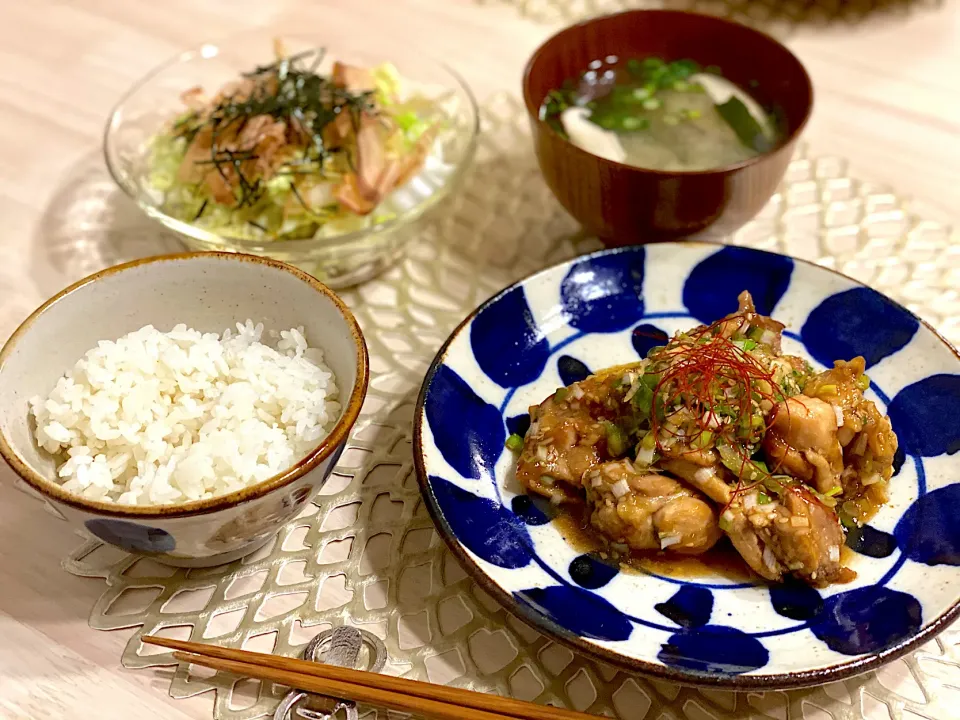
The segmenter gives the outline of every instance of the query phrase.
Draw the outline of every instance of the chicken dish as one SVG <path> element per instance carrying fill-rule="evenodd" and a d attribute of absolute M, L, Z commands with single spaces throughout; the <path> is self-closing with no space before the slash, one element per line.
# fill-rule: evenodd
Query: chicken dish
<path fill-rule="evenodd" d="M 834 362 L 834 368 L 817 373 L 804 359 L 781 353 L 782 323 L 757 313 L 750 294 L 740 294 L 738 311 L 714 323 L 680 333 L 636 363 L 609 368 L 561 389 L 530 410 L 530 426 L 525 437 L 511 436 L 507 445 L 518 451 L 517 478 L 528 491 L 549 498 L 556 506 L 578 509 L 615 558 L 637 552 L 661 553 L 666 557 L 709 553 L 725 537 L 754 573 L 773 583 L 792 577 L 815 586 L 847 582 L 856 576 L 840 559 L 847 531 L 867 521 L 886 500 L 897 440 L 889 420 L 864 394 L 870 383 L 862 357 Z"/>

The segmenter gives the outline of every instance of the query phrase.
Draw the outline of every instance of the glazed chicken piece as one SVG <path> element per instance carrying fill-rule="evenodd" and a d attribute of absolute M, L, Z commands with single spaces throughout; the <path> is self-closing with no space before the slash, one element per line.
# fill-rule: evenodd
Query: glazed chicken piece
<path fill-rule="evenodd" d="M 657 452 L 663 458 L 670 460 L 681 460 L 697 467 L 711 467 L 719 464 L 719 457 L 717 451 L 711 448 L 700 448 L 691 443 L 690 438 L 679 438 L 668 433 L 666 438 L 661 434 L 661 442 L 657 448 Z M 666 418 L 667 422 L 673 423 L 678 427 L 684 425 L 690 418 L 690 413 L 684 409 L 670 415 Z"/>
<path fill-rule="evenodd" d="M 635 550 L 662 550 L 683 554 L 700 554 L 710 549 L 721 537 L 715 509 L 697 493 L 676 480 L 662 475 L 638 472 L 631 462 L 627 459 L 605 463 L 586 473 L 583 480 L 588 505 L 591 509 L 590 523 L 612 542 L 624 544 Z"/>
<path fill-rule="evenodd" d="M 374 112 L 361 111 L 356 119 L 349 113 L 341 113 L 333 125 L 332 133 L 342 140 L 355 132 L 356 144 L 355 172 L 347 172 L 335 191 L 337 201 L 355 213 L 361 215 L 368 215 L 392 189 L 399 173 L 399 160 L 387 160 L 386 147 L 386 131 Z M 332 80 L 336 86 L 355 93 L 372 92 L 376 87 L 372 73 L 368 70 L 336 62 L 333 67 Z"/>
<path fill-rule="evenodd" d="M 738 310 L 721 324 L 721 335 L 728 338 L 750 326 L 761 328 L 765 332 L 761 342 L 771 347 L 774 354 L 779 355 L 781 348 L 781 336 L 785 325 L 777 320 L 757 313 L 752 297 L 748 291 L 744 290 L 738 297 Z"/>
<path fill-rule="evenodd" d="M 736 549 L 753 570 L 766 579 L 777 582 L 782 581 L 786 575 L 793 575 L 814 586 L 823 587 L 833 583 L 850 582 L 857 574 L 841 565 L 840 554 L 845 538 L 840 522 L 834 512 L 801 486 L 785 488 L 780 498 L 764 504 L 759 504 L 760 495 L 755 491 L 739 496 L 723 515 L 729 525 L 726 531 Z"/>
<path fill-rule="evenodd" d="M 290 142 L 298 136 L 299 128 L 292 122 L 277 119 L 267 113 L 225 121 L 214 127 L 208 124 L 201 127 L 192 138 L 178 170 L 178 179 L 183 182 L 204 184 L 217 203 L 232 206 L 238 202 L 234 191 L 240 184 L 240 177 L 270 180 L 279 168 L 290 159 L 293 149 Z M 271 75 L 255 78 L 247 77 L 225 85 L 209 100 L 201 87 L 193 87 L 181 95 L 184 104 L 196 113 L 198 119 L 208 120 L 218 104 L 227 99 L 241 104 L 257 93 L 276 93 L 277 79 Z M 222 163 L 212 166 L 210 160 L 215 148 L 218 155 L 233 152 L 250 157 L 234 163 Z"/>
<path fill-rule="evenodd" d="M 350 113 L 343 113 L 331 124 L 333 144 L 339 144 L 352 133 L 356 132 L 356 148 L 355 171 L 347 172 L 335 192 L 337 201 L 358 215 L 366 215 L 372 212 L 382 200 L 396 188 L 404 184 L 422 167 L 436 134 L 436 126 L 423 133 L 409 153 L 399 158 L 388 157 L 387 148 L 392 130 L 386 127 L 375 111 L 362 111 L 356 128 Z M 353 93 L 375 92 L 376 84 L 372 73 L 368 69 L 354 67 L 338 62 L 334 64 L 332 77 L 334 84 Z"/>
<path fill-rule="evenodd" d="M 333 63 L 332 74 L 332 80 L 335 85 L 354 93 L 371 92 L 376 89 L 376 84 L 372 73 L 368 69 L 353 66 L 337 61 Z"/>
<path fill-rule="evenodd" d="M 608 372 L 587 378 L 566 388 L 562 388 L 539 405 L 530 407 L 531 426 L 526 435 L 517 466 L 517 477 L 520 483 L 530 491 L 548 497 L 557 504 L 581 499 L 581 480 L 586 472 L 596 467 L 603 461 L 614 459 L 625 451 L 626 447 L 613 449 L 621 452 L 611 452 L 609 437 L 622 410 L 620 395 L 616 388 L 619 376 L 616 372 Z"/>
<path fill-rule="evenodd" d="M 842 450 L 838 437 L 838 415 L 832 405 L 820 399 L 803 395 L 797 395 L 777 404 L 770 413 L 769 428 L 763 440 L 763 449 L 772 468 L 814 485 L 819 492 L 827 493 L 839 486 L 841 473 L 844 467 Z"/>
<path fill-rule="evenodd" d="M 732 489 L 725 479 L 726 473 L 723 467 L 716 461 L 711 464 L 698 464 L 688 459 L 672 459 L 661 462 L 663 469 L 675 475 L 688 483 L 714 501 L 722 505 L 728 504 L 732 498 Z M 699 455 L 695 459 L 701 459 Z"/>
<path fill-rule="evenodd" d="M 178 170 L 178 180 L 187 183 L 204 183 L 217 203 L 233 206 L 237 203 L 235 189 L 239 183 L 240 172 L 245 177 L 261 177 L 266 180 L 271 179 L 279 167 L 289 159 L 291 147 L 288 141 L 289 125 L 268 115 L 258 115 L 250 118 L 244 123 L 237 122 L 216 132 L 210 127 L 205 127 L 197 132 L 186 152 Z M 253 157 L 238 162 L 239 168 L 231 164 L 223 164 L 211 168 L 210 159 L 215 140 L 218 153 L 228 152 L 247 153 Z"/>
<path fill-rule="evenodd" d="M 833 406 L 840 422 L 837 439 L 843 450 L 843 470 L 839 478 L 843 498 L 854 499 L 866 495 L 868 504 L 880 505 L 887 501 L 885 487 L 893 472 L 893 460 L 898 444 L 889 419 L 880 413 L 875 404 L 863 396 L 868 382 L 864 374 L 865 362 L 861 356 L 848 362 L 838 361 L 833 368 L 813 377 L 807 384 L 805 392 L 823 399 Z"/>

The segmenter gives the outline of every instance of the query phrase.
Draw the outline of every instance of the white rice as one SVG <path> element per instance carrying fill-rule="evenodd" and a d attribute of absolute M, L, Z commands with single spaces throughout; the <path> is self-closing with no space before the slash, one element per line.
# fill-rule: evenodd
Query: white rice
<path fill-rule="evenodd" d="M 264 327 L 249 320 L 237 326 L 237 333 L 200 333 L 181 324 L 164 334 L 150 325 L 114 341 L 102 341 L 60 379 L 48 398 L 32 398 L 38 446 L 57 457 L 58 477 L 63 489 L 89 499 L 130 505 L 173 504 L 216 496 L 247 487 L 286 470 L 310 452 L 329 432 L 341 414 L 334 374 L 323 363 L 322 351 L 308 346 L 301 327 L 270 334 L 277 338 L 276 350 L 261 343 Z"/>

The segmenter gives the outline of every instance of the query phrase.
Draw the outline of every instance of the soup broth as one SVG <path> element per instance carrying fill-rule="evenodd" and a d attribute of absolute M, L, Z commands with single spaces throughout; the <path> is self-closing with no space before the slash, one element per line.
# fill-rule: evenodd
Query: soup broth
<path fill-rule="evenodd" d="M 746 91 L 722 76 L 716 68 L 703 69 L 691 60 L 667 62 L 659 58 L 645 58 L 606 68 L 598 61 L 574 83 L 549 93 L 541 109 L 541 117 L 577 146 L 598 156 L 642 168 L 669 171 L 701 171 L 736 164 L 767 151 L 775 144 L 776 135 L 772 118 Z"/>

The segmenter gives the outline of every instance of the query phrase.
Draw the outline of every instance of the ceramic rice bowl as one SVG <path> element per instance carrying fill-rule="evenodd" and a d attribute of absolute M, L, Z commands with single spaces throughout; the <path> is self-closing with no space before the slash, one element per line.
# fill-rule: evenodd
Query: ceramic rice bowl
<path fill-rule="evenodd" d="M 368 380 L 367 350 L 360 330 L 350 311 L 331 291 L 305 273 L 276 261 L 230 253 L 197 253 L 146 259 L 102 271 L 57 294 L 23 323 L 0 352 L 0 453 L 16 474 L 69 521 L 103 541 L 127 551 L 144 554 L 171 565 L 201 567 L 233 561 L 263 546 L 316 495 L 339 458 L 364 398 Z M 174 505 L 128 506 L 89 500 L 63 490 L 55 480 L 55 459 L 37 448 L 28 400 L 35 396 L 47 396 L 59 377 L 100 340 L 113 340 L 149 324 L 166 333 L 179 323 L 203 332 L 219 332 L 247 319 L 263 323 L 266 331 L 303 326 L 309 345 L 323 349 L 325 362 L 335 375 L 342 412 L 331 431 L 308 455 L 286 471 L 254 485 L 221 496 Z"/>

